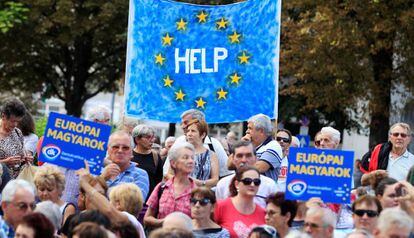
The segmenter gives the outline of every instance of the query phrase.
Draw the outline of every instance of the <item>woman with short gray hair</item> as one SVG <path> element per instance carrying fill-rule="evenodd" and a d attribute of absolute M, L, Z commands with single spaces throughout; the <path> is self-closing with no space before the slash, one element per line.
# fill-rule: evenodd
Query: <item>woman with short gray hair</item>
<path fill-rule="evenodd" d="M 148 209 L 144 218 L 144 223 L 147 227 L 156 228 L 161 226 L 165 217 L 172 212 L 179 211 L 191 217 L 191 208 L 190 204 L 191 192 L 196 186 L 193 180 L 190 176 L 194 168 L 194 155 L 195 151 L 193 145 L 187 142 L 175 143 L 169 151 L 169 158 L 175 176 L 168 180 L 164 183 L 160 183 L 157 185 L 147 201 Z"/>

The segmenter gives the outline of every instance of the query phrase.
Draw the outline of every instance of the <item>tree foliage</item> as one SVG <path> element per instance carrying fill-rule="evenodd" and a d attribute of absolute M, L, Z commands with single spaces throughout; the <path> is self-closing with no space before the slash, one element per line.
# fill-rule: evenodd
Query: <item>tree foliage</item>
<path fill-rule="evenodd" d="M 327 122 L 334 122 L 339 116 L 343 127 L 353 127 L 357 125 L 355 119 L 362 120 L 364 112 L 370 116 L 370 145 L 381 142 L 386 141 L 389 124 L 391 88 L 395 83 L 402 83 L 412 91 L 414 83 L 410 78 L 413 74 L 414 66 L 413 62 L 414 56 L 414 2 L 405 0 L 385 1 L 378 0 L 362 1 L 339 1 L 292 0 L 284 2 L 282 14 L 281 78 L 288 78 L 288 85 L 280 90 L 283 97 L 301 102 L 296 109 L 300 113 L 307 114 L 318 111 L 323 113 Z M 357 111 L 363 100 L 368 101 L 367 107 L 362 107 L 363 111 Z M 281 104 L 290 103 L 289 99 Z"/>
<path fill-rule="evenodd" d="M 40 91 L 45 96 L 56 96 L 63 100 L 68 114 L 80 116 L 82 107 L 85 101 L 102 91 L 116 90 L 116 83 L 124 69 L 126 50 L 126 39 L 128 12 L 128 0 L 103 1 L 95 0 L 78 1 L 74 0 L 24 0 L 25 5 L 30 9 L 26 23 L 9 31 L 6 35 L 0 36 L 3 43 L 0 47 L 0 77 L 2 90 L 10 90 L 16 88 L 33 92 Z"/>
<path fill-rule="evenodd" d="M 5 33 L 9 31 L 15 24 L 19 24 L 23 22 L 22 21 L 26 19 L 26 14 L 28 10 L 22 3 L 12 2 L 5 2 L 4 5 L 0 5 L 0 32 Z"/>

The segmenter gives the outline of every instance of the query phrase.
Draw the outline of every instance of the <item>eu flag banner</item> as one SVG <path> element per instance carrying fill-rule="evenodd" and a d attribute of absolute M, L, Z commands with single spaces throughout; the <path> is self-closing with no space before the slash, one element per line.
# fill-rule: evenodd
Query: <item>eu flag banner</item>
<path fill-rule="evenodd" d="M 150 119 L 168 122 L 178 122 L 182 112 L 191 108 L 202 110 L 206 115 L 207 122 L 214 123 L 244 121 L 254 114 L 263 113 L 272 118 L 277 117 L 277 102 L 281 0 L 250 0 L 233 4 L 216 6 L 196 5 L 165 0 L 130 0 L 125 93 L 125 109 L 127 115 L 145 119 Z"/>
<path fill-rule="evenodd" d="M 290 148 L 288 161 L 289 161 L 287 177 L 287 181 L 286 198 L 294 200 L 307 200 L 313 197 L 320 197 L 324 202 L 333 203 L 342 203 L 346 204 L 350 203 L 350 198 L 352 186 L 352 182 L 354 155 L 354 151 L 326 150 L 311 148 Z"/>
<path fill-rule="evenodd" d="M 51 112 L 49 116 L 44 135 L 41 152 L 39 155 L 39 161 L 50 163 L 67 168 L 76 170 L 84 167 L 84 161 L 87 160 L 91 174 L 99 175 L 103 166 L 103 162 L 106 155 L 107 144 L 111 130 L 110 126 L 85 120 L 62 114 Z"/>

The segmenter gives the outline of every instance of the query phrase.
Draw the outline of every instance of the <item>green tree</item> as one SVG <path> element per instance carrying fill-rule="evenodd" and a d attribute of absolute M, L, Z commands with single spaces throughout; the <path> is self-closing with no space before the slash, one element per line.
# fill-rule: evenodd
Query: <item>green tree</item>
<path fill-rule="evenodd" d="M 24 2 L 30 10 L 26 22 L 10 30 L 5 35 L 1 36 L 0 57 L 0 77 L 2 90 L 10 90 L 18 88 L 25 91 L 42 92 L 44 96 L 56 96 L 64 101 L 67 113 L 76 116 L 80 116 L 82 112 L 82 107 L 86 100 L 103 91 L 114 91 L 124 69 L 126 50 L 126 39 L 128 12 L 128 0 L 103 1 L 97 0 L 87 0 L 83 1 L 71 0 L 25 0 Z"/>
<path fill-rule="evenodd" d="M 4 5 L 0 3 L 0 30 L 3 34 L 4 33 L 8 32 L 15 24 L 19 24 L 23 22 L 22 21 L 26 19 L 26 14 L 28 10 L 22 3 L 12 2 L 5 2 Z"/>
<path fill-rule="evenodd" d="M 298 112 L 305 113 L 318 111 L 322 113 L 327 121 L 334 121 L 335 116 L 341 118 L 344 127 L 355 127 L 356 121 L 350 116 L 352 111 L 361 121 L 363 112 L 370 115 L 370 145 L 386 141 L 389 122 L 392 86 L 396 84 L 403 84 L 413 92 L 414 84 L 412 78 L 414 67 L 414 2 L 405 0 L 385 1 L 380 0 L 360 1 L 349 1 L 291 0 L 283 2 L 282 20 L 281 77 L 290 79 L 288 85 L 281 90 L 281 95 L 302 102 L 297 105 Z M 357 105 L 363 100 L 369 101 L 369 105 L 359 112 Z"/>

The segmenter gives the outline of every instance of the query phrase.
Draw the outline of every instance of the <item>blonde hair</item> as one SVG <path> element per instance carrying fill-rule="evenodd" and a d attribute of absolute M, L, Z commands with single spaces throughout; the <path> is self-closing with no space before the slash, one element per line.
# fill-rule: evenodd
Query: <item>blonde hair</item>
<path fill-rule="evenodd" d="M 39 167 L 34 177 L 34 183 L 36 187 L 37 188 L 41 186 L 44 186 L 48 188 L 55 186 L 61 192 L 63 192 L 65 187 L 65 177 L 63 173 L 55 166 L 51 165 L 47 165 Z"/>
<path fill-rule="evenodd" d="M 129 213 L 134 216 L 137 216 L 138 214 L 141 210 L 143 206 L 143 198 L 142 193 L 139 187 L 136 185 L 132 183 L 124 183 L 114 187 L 110 190 L 109 197 L 111 203 L 118 203 L 121 208 L 121 211 L 125 211 Z"/>

